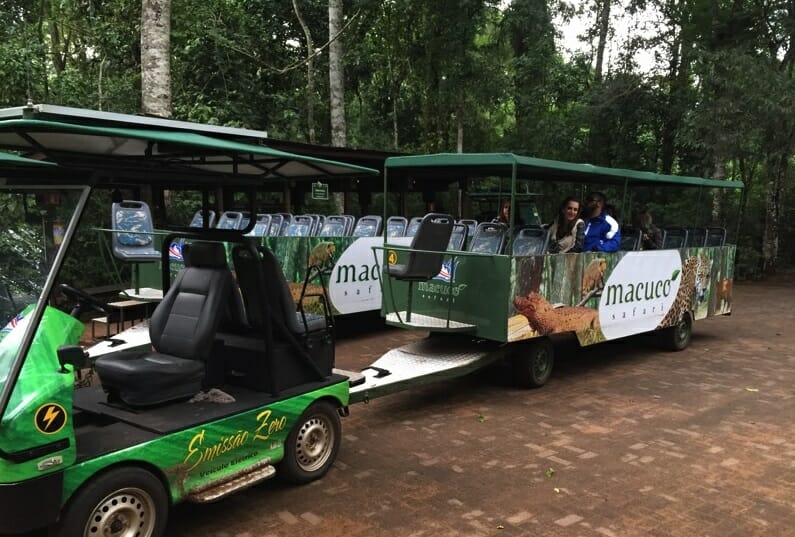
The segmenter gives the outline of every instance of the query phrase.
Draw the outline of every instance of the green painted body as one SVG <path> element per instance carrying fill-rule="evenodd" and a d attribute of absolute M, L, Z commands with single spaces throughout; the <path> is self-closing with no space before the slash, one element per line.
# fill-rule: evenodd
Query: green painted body
<path fill-rule="evenodd" d="M 446 280 L 440 275 L 426 282 L 408 282 L 385 276 L 383 288 L 383 313 L 387 315 L 407 310 L 411 288 L 411 313 L 472 325 L 472 335 L 499 342 L 509 342 L 563 332 L 575 332 L 583 346 L 615 338 L 601 330 L 599 309 L 605 289 L 615 269 L 629 252 L 620 251 L 615 253 L 598 252 L 517 257 L 502 255 L 480 255 L 462 252 L 444 258 L 451 263 L 452 277 Z M 663 328 L 673 325 L 675 321 L 665 314 L 674 307 L 684 304 L 687 311 L 697 320 L 708 316 L 728 314 L 731 310 L 731 287 L 734 268 L 735 246 L 728 245 L 720 247 L 684 248 L 679 250 L 631 252 L 633 258 L 627 258 L 627 265 L 642 263 L 644 258 L 653 259 L 662 252 L 678 252 L 680 266 L 690 268 L 673 279 L 682 287 L 673 305 L 657 313 L 661 323 L 650 329 Z M 408 249 L 386 246 L 387 254 L 394 253 L 396 264 L 402 263 Z M 648 330 L 630 328 L 620 331 L 621 337 Z M 526 297 L 532 299 L 532 312 L 523 311 Z M 411 328 L 408 323 L 392 322 L 400 327 Z M 619 288 L 614 285 L 606 288 L 613 293 Z M 428 327 L 412 326 L 418 328 L 434 330 Z M 619 324 L 623 319 L 612 319 Z"/>
<path fill-rule="evenodd" d="M 144 465 L 154 468 L 167 484 L 173 502 L 183 501 L 192 490 L 233 474 L 259 461 L 267 460 L 275 464 L 283 458 L 286 438 L 303 412 L 315 401 L 326 398 L 341 407 L 348 404 L 348 384 L 347 380 L 316 390 L 171 434 L 115 452 L 76 463 L 76 439 L 73 418 L 74 373 L 70 365 L 62 372 L 56 353 L 58 346 L 76 344 L 84 330 L 83 324 L 57 309 L 48 307 L 37 331 L 15 386 L 0 428 L 0 451 L 16 452 L 62 440 L 68 440 L 68 448 L 18 464 L 0 457 L 0 484 L 15 483 L 38 477 L 50 472 L 63 471 L 65 475 L 62 498 L 62 505 L 86 482 L 98 473 L 112 466 L 127 464 Z M 55 403 L 63 408 L 67 415 L 64 426 L 54 434 L 43 433 L 35 426 L 35 414 L 42 406 Z M 0 352 L 14 352 L 24 331 L 24 320 L 0 342 Z M 62 457 L 62 462 L 44 470 L 38 468 L 38 462 L 55 456 Z"/>
<path fill-rule="evenodd" d="M 61 373 L 56 352 L 60 345 L 73 345 L 77 343 L 84 328 L 82 323 L 57 309 L 48 307 L 37 329 L 26 359 L 13 389 L 9 403 L 0 423 L 0 450 L 7 452 L 17 452 L 65 439 L 69 439 L 69 447 L 52 455 L 63 456 L 63 464 L 41 471 L 37 467 L 40 458 L 17 464 L 0 457 L 0 483 L 14 483 L 59 470 L 74 463 L 76 454 L 73 423 L 71 419 L 74 384 L 74 376 L 71 370 Z M 41 431 L 36 427 L 35 414 L 42 406 L 54 403 L 61 406 L 67 414 L 64 426 L 51 434 Z M 25 321 L 21 321 L 0 343 L 0 354 L 7 353 L 15 354 L 25 329 Z"/>
<path fill-rule="evenodd" d="M 168 485 L 172 501 L 176 503 L 186 499 L 191 491 L 235 473 L 260 461 L 267 460 L 274 464 L 283 459 L 285 440 L 301 415 L 313 402 L 329 398 L 335 405 L 343 406 L 348 404 L 348 385 L 346 381 L 225 418 L 161 437 L 155 440 L 82 462 L 67 469 L 65 473 L 64 502 L 88 479 L 111 466 L 123 464 L 138 464 L 155 468 Z"/>

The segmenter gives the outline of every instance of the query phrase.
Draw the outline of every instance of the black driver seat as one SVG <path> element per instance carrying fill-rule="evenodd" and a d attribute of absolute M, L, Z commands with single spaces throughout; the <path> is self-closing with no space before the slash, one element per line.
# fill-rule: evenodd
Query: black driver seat
<path fill-rule="evenodd" d="M 111 398 L 117 398 L 130 406 L 147 406 L 190 397 L 201 391 L 205 375 L 205 366 L 212 350 L 219 322 L 234 286 L 233 278 L 227 264 L 224 246 L 219 243 L 194 242 L 187 253 L 186 266 L 177 276 L 150 319 L 149 331 L 154 352 L 126 351 L 97 358 L 95 366 L 103 387 Z"/>

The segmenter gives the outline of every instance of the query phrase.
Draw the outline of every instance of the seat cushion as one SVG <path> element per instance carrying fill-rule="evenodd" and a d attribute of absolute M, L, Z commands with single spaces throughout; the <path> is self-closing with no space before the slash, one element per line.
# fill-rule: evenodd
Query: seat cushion
<path fill-rule="evenodd" d="M 124 402 L 131 405 L 152 405 L 172 400 L 190 397 L 201 390 L 205 372 L 204 362 L 180 358 L 175 356 L 153 352 L 144 354 L 128 351 L 101 356 L 94 364 L 104 389 L 110 393 L 117 395 Z"/>

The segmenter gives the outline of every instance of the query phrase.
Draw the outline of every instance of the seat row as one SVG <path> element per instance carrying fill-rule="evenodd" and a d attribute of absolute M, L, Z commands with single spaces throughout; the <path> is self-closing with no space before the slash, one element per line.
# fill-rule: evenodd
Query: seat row
<path fill-rule="evenodd" d="M 713 247 L 724 246 L 726 239 L 726 229 L 722 227 L 690 228 L 675 227 L 661 228 L 662 238 L 662 249 L 671 249 L 691 247 Z M 642 231 L 638 228 L 626 226 L 622 230 L 622 237 L 621 250 L 632 251 L 642 249 Z"/>
<path fill-rule="evenodd" d="M 272 236 L 369 237 L 380 236 L 385 232 L 388 237 L 413 237 L 423 217 L 414 217 L 410 219 L 400 216 L 394 216 L 387 218 L 385 227 L 382 216 L 375 215 L 366 215 L 357 219 L 351 215 L 325 215 L 311 214 L 293 215 L 289 213 L 274 213 L 270 214 L 257 214 L 255 225 L 249 233 L 250 236 Z M 209 217 L 209 227 L 220 229 L 244 229 L 249 225 L 251 214 L 245 211 L 225 211 L 217 218 L 215 211 L 207 211 Z M 477 220 L 463 219 L 457 223 L 466 227 L 468 237 L 473 237 L 478 224 Z M 190 224 L 191 227 L 203 227 L 203 211 L 196 211 Z"/>

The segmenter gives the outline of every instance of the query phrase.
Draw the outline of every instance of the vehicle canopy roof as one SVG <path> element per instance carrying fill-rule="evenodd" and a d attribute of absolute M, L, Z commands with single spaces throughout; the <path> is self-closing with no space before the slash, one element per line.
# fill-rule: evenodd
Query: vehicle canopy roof
<path fill-rule="evenodd" d="M 743 183 L 739 181 L 711 180 L 697 177 L 666 175 L 657 173 L 566 162 L 522 156 L 511 153 L 442 153 L 425 155 L 389 157 L 385 163 L 385 169 L 390 178 L 397 176 L 410 176 L 416 179 L 446 179 L 453 180 L 472 177 L 501 176 L 546 181 L 578 183 L 594 183 L 614 185 L 644 185 L 659 184 L 727 188 L 743 188 Z"/>
<path fill-rule="evenodd" d="M 377 170 L 326 159 L 286 152 L 262 145 L 262 140 L 254 136 L 248 137 L 253 143 L 244 143 L 231 138 L 222 130 L 225 137 L 211 136 L 188 130 L 186 121 L 169 123 L 170 129 L 162 129 L 160 124 L 143 123 L 140 127 L 114 126 L 107 121 L 101 125 L 87 125 L 80 121 L 60 121 L 22 117 L 22 109 L 0 110 L 0 148 L 21 152 L 65 168 L 86 171 L 91 183 L 125 180 L 145 183 L 165 180 L 194 184 L 201 183 L 217 184 L 221 174 L 225 185 L 259 185 L 291 179 L 308 180 L 326 177 L 352 177 L 379 174 Z"/>

